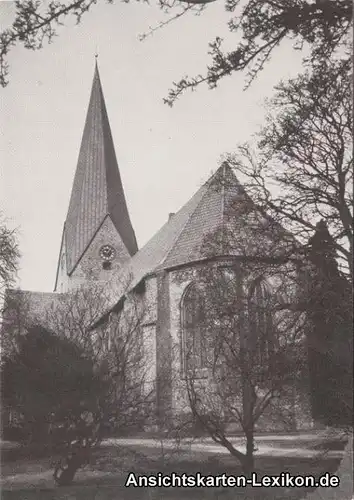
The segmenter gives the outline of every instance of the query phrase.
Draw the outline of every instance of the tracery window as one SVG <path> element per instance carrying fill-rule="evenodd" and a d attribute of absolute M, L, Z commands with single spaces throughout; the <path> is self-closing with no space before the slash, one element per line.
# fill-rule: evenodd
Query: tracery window
<path fill-rule="evenodd" d="M 256 357 L 255 361 L 261 364 L 267 362 L 274 346 L 274 327 L 272 319 L 272 295 L 269 285 L 263 280 L 255 280 L 248 289 L 247 304 L 248 331 L 249 339 L 248 346 L 255 351 Z"/>
<path fill-rule="evenodd" d="M 193 283 L 188 286 L 181 301 L 181 328 L 182 332 L 181 361 L 183 371 L 194 370 L 197 375 L 207 376 L 207 369 L 216 366 L 217 360 L 222 364 L 223 351 L 219 350 L 220 346 L 226 349 L 226 355 L 231 344 L 238 350 L 243 344 L 247 349 L 250 363 L 267 369 L 276 341 L 276 328 L 273 320 L 274 302 L 271 288 L 267 282 L 261 279 L 255 279 L 242 286 L 241 282 L 236 280 L 234 274 L 230 274 L 228 283 L 220 282 L 224 290 L 213 293 L 209 298 L 208 290 L 204 291 L 199 284 Z M 215 339 L 227 339 L 224 344 L 215 341 Z M 212 303 L 212 299 L 216 300 L 216 304 Z"/>
<path fill-rule="evenodd" d="M 205 303 L 202 290 L 196 284 L 192 283 L 186 290 L 182 299 L 181 306 L 182 346 L 182 365 L 184 370 L 200 370 L 207 367 L 207 341 L 203 325 L 205 322 Z"/>

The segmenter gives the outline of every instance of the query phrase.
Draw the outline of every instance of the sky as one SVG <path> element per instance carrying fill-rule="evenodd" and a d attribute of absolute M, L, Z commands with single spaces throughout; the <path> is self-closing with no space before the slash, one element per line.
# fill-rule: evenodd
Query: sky
<path fill-rule="evenodd" d="M 30 51 L 18 46 L 9 53 L 10 81 L 5 89 L 0 88 L 0 208 L 10 227 L 18 229 L 19 246 L 22 254 L 17 284 L 24 290 L 53 291 L 62 230 L 67 211 L 91 89 L 96 52 L 109 119 L 128 206 L 139 247 L 143 246 L 166 221 L 169 213 L 178 211 L 218 166 L 221 155 L 235 150 L 238 144 L 250 140 L 262 124 L 265 112 L 264 99 L 272 95 L 273 88 L 280 80 L 295 76 L 301 69 L 301 53 L 292 50 L 290 42 L 283 44 L 249 90 L 243 91 L 245 75 L 237 74 L 223 79 L 215 91 L 200 87 L 196 92 L 186 94 L 171 108 L 162 102 L 173 82 L 186 75 L 192 76 L 202 73 L 209 61 L 208 43 L 218 36 L 224 37 L 227 48 L 234 48 L 237 42 L 235 35 L 228 32 L 226 24 L 230 16 L 221 0 L 217 0 L 200 15 L 187 14 L 140 42 L 139 36 L 167 18 L 156 6 L 133 1 L 109 3 L 99 0 L 77 26 L 69 20 L 58 32 L 58 37 L 39 51 Z M 14 14 L 14 2 L 0 2 L 0 31 L 10 25 Z"/>

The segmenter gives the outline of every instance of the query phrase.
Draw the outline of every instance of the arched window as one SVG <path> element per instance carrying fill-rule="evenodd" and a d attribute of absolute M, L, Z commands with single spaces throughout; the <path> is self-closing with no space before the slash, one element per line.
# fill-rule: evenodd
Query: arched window
<path fill-rule="evenodd" d="M 256 355 L 255 362 L 262 364 L 267 362 L 274 346 L 274 331 L 272 317 L 272 296 L 270 288 L 266 281 L 259 279 L 255 279 L 248 289 L 247 297 L 248 339 L 248 347 L 253 350 Z"/>
<path fill-rule="evenodd" d="M 205 307 L 203 294 L 196 284 L 190 284 L 186 290 L 182 299 L 181 306 L 182 345 L 182 365 L 184 370 L 200 370 L 207 367 L 207 341 L 203 325 L 205 322 Z"/>

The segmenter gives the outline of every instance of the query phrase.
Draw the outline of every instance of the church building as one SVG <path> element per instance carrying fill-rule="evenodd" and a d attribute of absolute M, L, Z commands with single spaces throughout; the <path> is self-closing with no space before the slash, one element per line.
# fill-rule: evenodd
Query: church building
<path fill-rule="evenodd" d="M 11 297 L 25 297 L 34 317 L 43 316 L 43 311 L 55 303 L 58 297 L 92 282 L 109 288 L 109 298 L 102 312 L 102 322 L 116 309 L 124 292 L 122 283 L 129 278 L 129 291 L 139 290 L 149 303 L 150 311 L 148 320 L 142 326 L 154 361 L 150 375 L 158 381 L 163 371 L 164 381 L 170 377 L 168 389 L 163 396 L 164 402 L 177 413 L 185 403 L 177 395 L 178 391 L 171 375 L 173 369 L 183 372 L 183 344 L 188 327 L 188 299 L 192 300 L 195 294 L 191 277 L 195 269 L 212 260 L 227 260 L 235 251 L 229 252 L 223 237 L 218 238 L 212 254 L 206 251 L 208 237 L 232 230 L 228 210 L 236 204 L 250 204 L 250 199 L 229 165 L 224 162 L 215 173 L 177 213 L 170 214 L 164 225 L 143 247 L 139 249 L 130 217 L 116 155 L 98 68 L 96 63 L 91 93 L 67 215 L 64 223 L 54 288 L 54 293 L 46 293 L 15 290 L 8 292 L 8 303 Z M 203 371 L 203 358 L 200 354 L 198 368 Z M 264 252 L 270 252 L 265 245 Z"/>

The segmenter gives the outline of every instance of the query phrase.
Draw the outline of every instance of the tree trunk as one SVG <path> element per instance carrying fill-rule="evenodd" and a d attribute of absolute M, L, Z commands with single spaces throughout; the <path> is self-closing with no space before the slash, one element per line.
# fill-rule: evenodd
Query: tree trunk
<path fill-rule="evenodd" d="M 244 474 L 249 478 L 254 470 L 254 434 L 253 429 L 249 431 L 245 433 L 246 437 L 246 453 L 244 461 L 242 465 L 243 470 Z"/>
<path fill-rule="evenodd" d="M 80 467 L 80 464 L 69 461 L 65 464 L 56 465 L 53 476 L 56 483 L 60 486 L 65 486 L 71 484 L 77 471 Z"/>
<path fill-rule="evenodd" d="M 71 484 L 74 478 L 76 473 L 83 465 L 87 463 L 87 450 L 77 450 L 75 454 L 70 454 L 58 463 L 55 468 L 53 476 L 55 481 L 59 486 L 63 486 Z"/>

